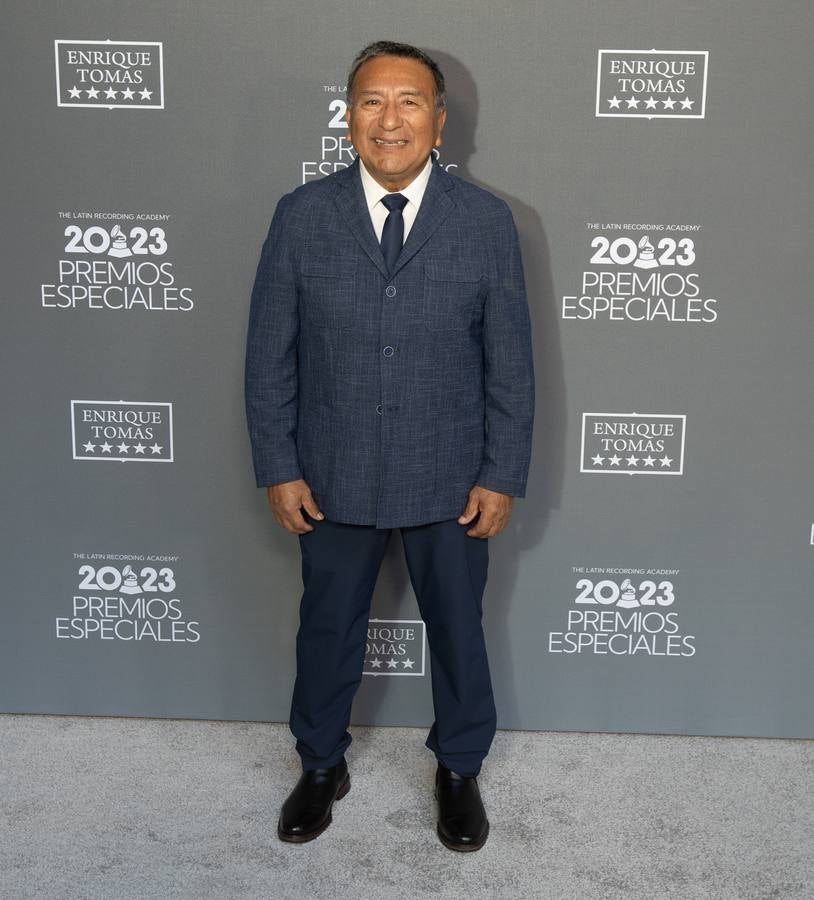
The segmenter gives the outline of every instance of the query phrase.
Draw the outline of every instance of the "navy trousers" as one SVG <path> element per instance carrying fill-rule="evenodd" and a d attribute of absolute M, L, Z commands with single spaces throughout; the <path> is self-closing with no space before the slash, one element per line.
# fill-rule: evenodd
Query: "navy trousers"
<path fill-rule="evenodd" d="M 297 673 L 292 697 L 290 726 L 304 770 L 336 765 L 353 739 L 348 730 L 353 699 L 362 678 L 371 598 L 392 529 L 315 519 L 303 513 L 315 530 L 299 536 L 304 591 L 300 605 L 300 620 L 296 643 Z M 466 535 L 473 522 L 463 525 L 452 519 L 400 529 L 410 579 L 426 629 L 430 653 L 434 721 L 424 743 L 445 766 L 462 775 L 477 776 L 496 731 L 496 714 L 482 624 L 482 598 L 488 570 L 488 540 Z"/>

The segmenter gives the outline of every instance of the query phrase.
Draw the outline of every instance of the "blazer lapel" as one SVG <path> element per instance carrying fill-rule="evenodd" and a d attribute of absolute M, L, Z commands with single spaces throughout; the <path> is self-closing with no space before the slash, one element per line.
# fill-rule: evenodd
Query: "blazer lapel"
<path fill-rule="evenodd" d="M 434 162 L 432 166 L 430 175 L 418 212 L 390 276 L 394 276 L 423 246 L 455 207 L 448 193 L 455 185 L 440 165 Z"/>
<path fill-rule="evenodd" d="M 335 196 L 335 203 L 342 214 L 350 231 L 365 252 L 386 278 L 390 276 L 379 244 L 377 240 L 367 205 L 359 171 L 358 155 L 352 165 L 341 171 L 340 187 Z"/>

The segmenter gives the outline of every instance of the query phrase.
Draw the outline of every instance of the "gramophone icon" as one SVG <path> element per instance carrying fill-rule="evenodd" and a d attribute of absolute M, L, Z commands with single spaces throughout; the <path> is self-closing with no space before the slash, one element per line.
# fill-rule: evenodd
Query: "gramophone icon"
<path fill-rule="evenodd" d="M 638 243 L 639 253 L 632 266 L 647 269 L 658 267 L 658 263 L 655 257 L 655 248 L 649 240 L 649 235 L 644 235 Z"/>
<path fill-rule="evenodd" d="M 621 597 L 619 601 L 618 606 L 626 608 L 635 607 L 639 605 L 636 595 L 636 591 L 629 578 L 625 578 L 621 584 Z"/>
<path fill-rule="evenodd" d="M 131 256 L 132 252 L 127 245 L 127 238 L 120 226 L 116 223 L 111 230 L 112 244 L 108 252 L 108 255 L 121 258 Z"/>
<path fill-rule="evenodd" d="M 128 594 L 137 594 L 141 591 L 136 574 L 129 564 L 122 569 L 123 581 L 121 588 L 121 593 Z"/>

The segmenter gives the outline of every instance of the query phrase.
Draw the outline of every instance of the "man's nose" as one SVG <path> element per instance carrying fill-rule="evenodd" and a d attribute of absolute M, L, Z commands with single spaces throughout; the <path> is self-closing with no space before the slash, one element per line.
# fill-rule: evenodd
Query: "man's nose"
<path fill-rule="evenodd" d="M 400 110 L 396 100 L 385 100 L 383 103 L 380 116 L 380 120 L 382 127 L 388 130 L 392 130 L 400 126 L 401 122 Z"/>

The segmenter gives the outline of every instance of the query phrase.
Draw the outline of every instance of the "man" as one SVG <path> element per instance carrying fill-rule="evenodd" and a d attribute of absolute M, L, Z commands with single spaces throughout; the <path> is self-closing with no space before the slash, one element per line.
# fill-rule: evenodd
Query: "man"
<path fill-rule="evenodd" d="M 330 824 L 333 805 L 351 786 L 345 757 L 352 700 L 361 681 L 371 598 L 391 529 L 400 528 L 410 578 L 428 634 L 435 719 L 425 743 L 437 758 L 438 837 L 451 850 L 479 850 L 490 829 L 476 780 L 495 733 L 496 716 L 481 618 L 488 563 L 488 540 L 506 527 L 515 497 L 525 496 L 534 409 L 534 381 L 530 329 L 520 251 L 511 212 L 503 200 L 447 172 L 433 160 L 446 119 L 445 85 L 436 62 L 411 45 L 380 41 L 366 47 L 355 59 L 348 79 L 346 120 L 357 157 L 348 168 L 299 187 L 280 199 L 263 246 L 252 294 L 246 357 L 246 405 L 257 486 L 265 486 L 277 523 L 299 537 L 303 582 L 290 724 L 304 772 L 282 807 L 277 833 L 283 841 L 310 841 Z"/>

